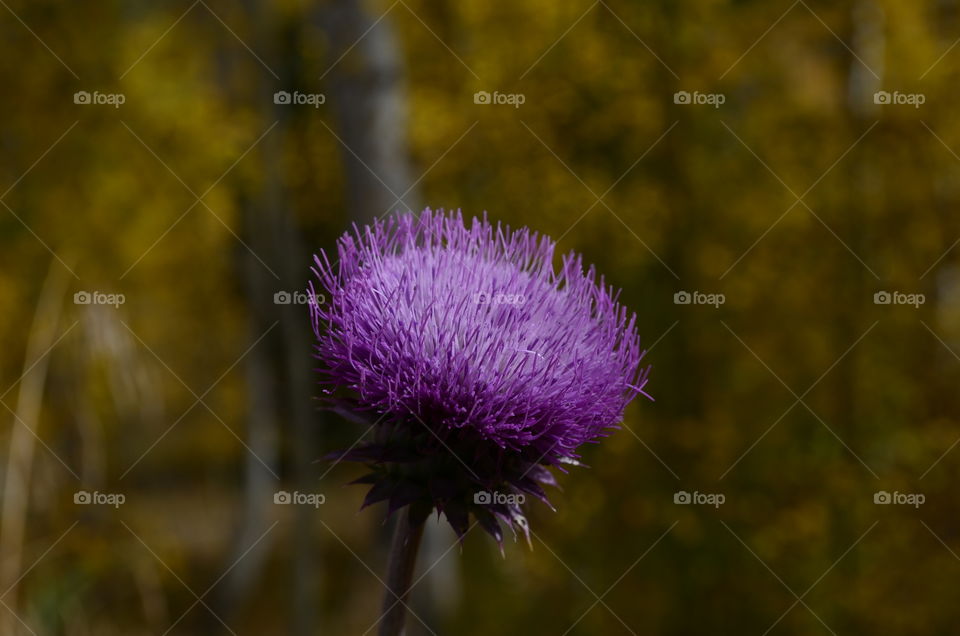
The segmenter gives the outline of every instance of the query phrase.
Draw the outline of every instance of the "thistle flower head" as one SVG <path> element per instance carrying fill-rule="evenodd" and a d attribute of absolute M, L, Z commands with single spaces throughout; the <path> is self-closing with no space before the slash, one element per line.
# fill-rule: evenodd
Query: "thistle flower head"
<path fill-rule="evenodd" d="M 364 505 L 388 499 L 391 512 L 408 504 L 415 515 L 427 516 L 435 506 L 461 536 L 468 528 L 470 512 L 499 542 L 503 540 L 498 519 L 513 529 L 528 530 L 520 502 L 526 493 L 547 501 L 540 484 L 556 485 L 548 466 L 579 463 L 578 447 L 608 434 L 620 421 L 627 403 L 644 391 L 648 370 L 640 368 L 642 353 L 633 315 L 618 303 L 618 293 L 572 252 L 562 258 L 559 270 L 553 264 L 555 241 L 524 228 L 516 231 L 475 218 L 467 225 L 460 214 L 426 210 L 420 215 L 404 214 L 360 228 L 339 238 L 335 262 L 321 250 L 312 269 L 327 301 L 310 305 L 325 400 L 339 410 L 375 423 L 376 438 L 333 456 L 369 463 L 374 471 L 359 481 L 373 485 Z"/>

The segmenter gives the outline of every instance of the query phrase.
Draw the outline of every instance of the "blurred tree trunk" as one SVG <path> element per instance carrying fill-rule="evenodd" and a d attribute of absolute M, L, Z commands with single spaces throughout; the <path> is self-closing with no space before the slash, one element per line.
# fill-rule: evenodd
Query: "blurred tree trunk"
<path fill-rule="evenodd" d="M 279 417 L 276 396 L 277 384 L 272 360 L 265 345 L 262 343 L 250 350 L 244 360 L 248 402 L 246 442 L 250 449 L 245 455 L 242 510 L 235 536 L 230 563 L 240 559 L 224 581 L 219 600 L 225 616 L 235 616 L 236 610 L 249 595 L 261 570 L 269 550 L 257 549 L 240 558 L 270 524 L 273 516 L 272 495 L 279 488 L 276 480 L 257 459 L 262 460 L 276 472 L 279 464 Z M 244 250 L 241 263 L 248 308 L 247 340 L 252 343 L 271 327 L 274 317 L 268 304 L 274 292 L 273 278 L 253 256 Z M 262 221 L 257 215 L 257 206 L 244 197 L 240 206 L 243 213 L 244 232 L 253 250 L 260 251 Z"/>
<path fill-rule="evenodd" d="M 336 119 L 334 128 L 344 165 L 347 211 L 348 218 L 359 225 L 396 211 L 421 211 L 419 191 L 412 179 L 407 136 L 407 98 L 403 60 L 389 16 L 369 11 L 360 0 L 334 0 L 323 5 L 316 15 L 317 22 L 328 39 L 330 53 L 323 79 L 330 106 Z M 442 559 L 419 586 L 434 598 L 426 607 L 417 609 L 418 613 L 430 625 L 436 621 L 435 613 L 450 605 L 459 585 L 456 559 Z M 428 523 L 424 533 L 421 558 L 433 565 L 450 547 L 452 539 L 442 526 Z M 382 528 L 379 539 L 384 553 L 390 541 L 390 527 Z"/>
<path fill-rule="evenodd" d="M 848 108 L 844 119 L 842 110 L 839 126 L 853 135 L 846 143 L 851 143 L 874 123 L 877 113 L 873 95 L 883 84 L 885 47 L 885 18 L 883 10 L 874 0 L 857 0 L 850 9 L 850 33 L 844 39 L 852 42 L 854 54 L 840 60 L 848 65 L 847 84 Z M 826 423 L 852 450 L 847 450 L 814 420 L 811 424 L 826 443 L 837 446 L 837 462 L 849 464 L 848 472 L 868 482 L 873 478 L 860 461 L 871 464 L 870 447 L 861 443 L 874 437 L 862 430 L 869 417 L 863 411 L 857 385 L 861 370 L 856 361 L 865 343 L 861 342 L 832 372 L 830 410 L 819 413 Z M 828 215 L 816 210 L 858 256 L 874 269 L 868 250 L 870 234 L 862 229 L 870 226 L 868 210 L 874 206 L 884 207 L 875 184 L 883 182 L 875 162 L 857 161 L 854 156 L 847 156 L 837 171 L 845 173 L 847 186 L 831 206 L 844 214 Z M 841 298 L 870 298 L 879 281 L 839 245 L 838 258 L 843 259 L 836 271 L 849 271 L 848 275 L 836 277 L 834 282 Z M 826 333 L 832 333 L 832 358 L 838 357 L 858 340 L 869 326 L 859 312 L 846 303 L 835 303 L 836 318 Z M 837 522 L 831 525 L 831 553 L 839 553 L 866 530 L 865 521 L 854 516 L 838 515 Z M 858 580 L 869 563 L 859 551 L 855 551 L 836 568 L 848 580 Z M 825 613 L 825 622 L 842 630 L 856 629 L 848 614 L 834 609 L 833 615 Z M 880 133 L 874 129 L 861 143 L 870 144 L 869 136 Z M 881 466 L 870 466 L 878 474 L 883 475 Z M 872 332 L 867 338 L 879 337 L 878 333 Z M 823 240 L 836 240 L 825 235 Z M 817 411 L 815 400 L 810 405 Z"/>
<path fill-rule="evenodd" d="M 320 419 L 312 405 L 313 392 L 311 342 L 307 309 L 304 305 L 272 305 L 274 291 L 304 291 L 311 264 L 290 205 L 283 168 L 291 153 L 286 141 L 306 135 L 305 115 L 294 106 L 272 103 L 275 90 L 296 91 L 302 80 L 298 43 L 303 31 L 296 20 L 282 24 L 262 0 L 246 0 L 255 35 L 250 44 L 281 79 L 277 82 L 264 70 L 251 88 L 235 83 L 236 49 L 223 49 L 229 95 L 252 94 L 264 127 L 277 123 L 255 152 L 260 161 L 258 190 L 241 197 L 244 241 L 276 272 L 273 276 L 253 255 L 245 254 L 243 271 L 250 305 L 252 338 L 262 333 L 278 318 L 281 356 L 274 361 L 253 349 L 246 360 L 250 406 L 248 444 L 264 460 L 277 456 L 274 422 L 279 415 L 289 426 L 292 472 L 291 487 L 308 492 L 316 489 L 313 461 L 318 457 Z M 406 122 L 398 51 L 389 24 L 367 13 L 358 2 L 336 2 L 315 13 L 320 25 L 332 40 L 335 53 L 329 63 L 366 33 L 352 51 L 362 60 L 346 73 L 338 63 L 331 69 L 329 95 L 337 118 L 335 129 L 344 158 L 349 219 L 363 223 L 397 208 L 408 209 L 396 199 L 402 196 L 414 209 L 405 138 Z M 319 555 L 315 545 L 313 508 L 294 506 L 292 529 L 292 634 L 315 634 L 317 623 Z M 270 524 L 271 479 L 253 457 L 247 464 L 244 511 L 234 548 L 237 558 Z M 266 551 L 259 549 L 243 558 L 225 581 L 221 602 L 226 615 L 234 614 L 251 592 Z"/>
<path fill-rule="evenodd" d="M 321 422 L 313 407 L 312 359 L 308 307 L 301 304 L 274 305 L 274 293 L 283 290 L 291 293 L 305 290 L 310 264 L 288 197 L 284 167 L 292 154 L 286 140 L 305 136 L 306 125 L 295 106 L 274 103 L 273 94 L 279 88 L 292 91 L 298 86 L 301 74 L 298 42 L 301 37 L 300 22 L 294 19 L 284 22 L 262 0 L 247 0 L 246 5 L 253 27 L 252 45 L 280 77 L 280 87 L 265 69 L 246 93 L 251 94 L 264 129 L 275 124 L 254 153 L 259 162 L 257 191 L 241 198 L 245 238 L 254 253 L 274 270 L 270 271 L 253 254 L 245 253 L 245 268 L 254 336 L 258 337 L 278 319 L 277 356 L 273 360 L 251 351 L 248 370 L 252 409 L 249 435 L 251 447 L 259 453 L 254 443 L 276 454 L 276 418 L 288 424 L 292 489 L 308 492 L 316 490 L 314 460 L 320 455 L 317 431 Z M 293 506 L 290 551 L 292 599 L 290 634 L 316 634 L 320 565 L 314 530 L 314 510 L 306 506 Z M 238 558 L 269 526 L 273 515 L 271 491 L 278 489 L 255 460 L 248 462 L 247 515 L 234 548 Z M 259 549 L 260 557 L 246 556 L 229 577 L 223 602 L 228 610 L 236 610 L 250 593 L 267 551 Z"/>
<path fill-rule="evenodd" d="M 851 143 L 876 121 L 877 112 L 873 97 L 883 84 L 886 24 L 883 9 L 873 0 L 858 0 L 851 8 L 849 41 L 853 42 L 854 54 L 845 59 L 849 69 L 847 77 L 848 116 L 839 123 L 855 136 L 846 143 Z M 860 162 L 848 156 L 842 170 L 847 173 L 849 187 L 843 191 L 836 207 L 845 213 L 825 220 L 851 248 L 872 267 L 868 251 L 869 234 L 862 229 L 871 225 L 868 218 L 870 208 L 881 208 L 886 204 L 878 194 L 877 184 L 883 182 L 875 163 Z M 834 381 L 833 412 L 825 416 L 834 420 L 830 425 L 845 442 L 849 436 L 851 447 L 858 455 L 868 449 L 856 447 L 857 431 L 851 429 L 856 423 L 866 421 L 859 410 L 857 390 L 858 367 L 851 358 L 836 368 Z M 845 298 L 869 297 L 880 282 L 867 269 L 844 250 L 840 257 L 847 260 L 850 274 L 847 278 L 838 277 L 835 282 Z M 863 322 L 859 312 L 850 310 L 844 303 L 837 303 L 838 316 L 834 324 L 835 341 L 833 350 L 837 357 L 855 342 L 870 325 Z M 848 451 L 842 450 L 849 460 L 859 463 Z M 881 133 L 875 129 L 867 136 Z M 866 137 L 861 143 L 871 143 Z"/>
<path fill-rule="evenodd" d="M 411 177 L 406 136 L 407 116 L 402 59 L 389 19 L 368 11 L 360 0 L 335 0 L 324 5 L 317 15 L 320 26 L 329 39 L 330 66 L 324 75 L 330 104 L 336 119 L 346 183 L 346 199 L 350 218 L 361 224 L 394 211 L 419 211 L 419 204 Z M 343 60 L 337 59 L 349 50 Z"/>

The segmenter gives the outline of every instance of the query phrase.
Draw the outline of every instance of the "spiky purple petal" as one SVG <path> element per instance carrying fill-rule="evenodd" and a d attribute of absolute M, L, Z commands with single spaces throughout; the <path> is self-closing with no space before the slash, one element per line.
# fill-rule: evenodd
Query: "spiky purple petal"
<path fill-rule="evenodd" d="M 467 225 L 460 214 L 426 210 L 419 217 L 403 214 L 341 236 L 333 263 L 323 251 L 315 257 L 314 273 L 328 302 L 310 305 L 322 383 L 332 408 L 379 419 L 377 441 L 341 453 L 338 458 L 367 462 L 380 472 L 366 503 L 389 498 L 391 511 L 423 495 L 462 535 L 472 509 L 483 527 L 500 541 L 498 518 L 528 533 L 520 506 L 473 504 L 471 497 L 475 491 L 501 489 L 547 498 L 539 484 L 557 484 L 545 466 L 578 463 L 577 447 L 606 435 L 620 422 L 626 405 L 644 390 L 647 378 L 634 316 L 618 303 L 618 293 L 572 252 L 563 257 L 558 270 L 553 265 L 555 242 L 525 228 L 516 231 L 475 218 Z"/>

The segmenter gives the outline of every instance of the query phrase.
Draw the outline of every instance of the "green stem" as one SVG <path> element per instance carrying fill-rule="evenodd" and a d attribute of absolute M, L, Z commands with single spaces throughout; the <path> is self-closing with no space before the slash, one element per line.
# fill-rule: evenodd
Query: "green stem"
<path fill-rule="evenodd" d="M 400 636 L 403 632 L 407 609 L 407 602 L 418 551 L 424 528 L 424 522 L 415 523 L 410 520 L 409 508 L 405 507 L 399 513 L 391 547 L 387 575 L 385 583 L 388 588 L 383 601 L 379 636 Z"/>

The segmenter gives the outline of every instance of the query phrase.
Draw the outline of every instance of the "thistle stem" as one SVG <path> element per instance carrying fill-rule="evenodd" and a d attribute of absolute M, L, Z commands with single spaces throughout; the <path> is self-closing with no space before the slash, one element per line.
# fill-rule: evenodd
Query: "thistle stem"
<path fill-rule="evenodd" d="M 378 636 L 400 636 L 403 632 L 407 609 L 408 596 L 416 561 L 418 551 L 424 528 L 424 522 L 415 523 L 411 521 L 408 508 L 403 508 L 399 513 L 391 547 L 387 574 L 385 583 L 387 587 L 382 606 L 382 617 Z"/>

